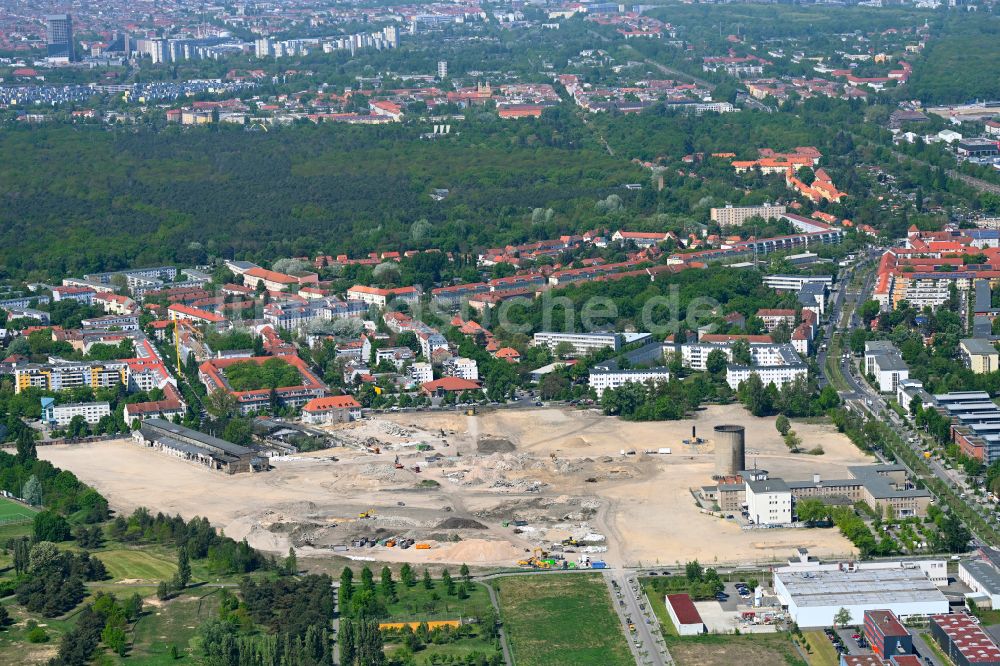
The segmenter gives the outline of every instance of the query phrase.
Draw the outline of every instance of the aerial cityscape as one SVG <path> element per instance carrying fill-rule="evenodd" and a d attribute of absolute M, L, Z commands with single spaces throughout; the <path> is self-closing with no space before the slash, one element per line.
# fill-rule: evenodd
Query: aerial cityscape
<path fill-rule="evenodd" d="M 620 4 L 599 0 L 170 2 L 0 0 L 0 664 L 286 666 L 1000 666 L 1000 17 L 994 0 L 680 1 Z"/>

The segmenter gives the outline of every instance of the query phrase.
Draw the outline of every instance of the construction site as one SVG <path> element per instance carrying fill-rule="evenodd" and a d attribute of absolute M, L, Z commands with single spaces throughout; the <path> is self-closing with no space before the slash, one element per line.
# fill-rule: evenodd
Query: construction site
<path fill-rule="evenodd" d="M 738 467 L 764 467 L 776 476 L 843 475 L 849 466 L 874 462 L 828 424 L 794 423 L 806 448 L 822 447 L 823 456 L 789 452 L 770 418 L 754 418 L 738 405 L 708 407 L 686 421 L 637 423 L 606 417 L 596 411 L 564 408 L 504 409 L 468 414 L 463 411 L 430 411 L 382 415 L 323 427 L 335 446 L 318 452 L 272 456 L 270 473 L 224 477 L 122 441 L 40 447 L 38 456 L 72 472 L 106 496 L 115 510 L 128 512 L 139 506 L 189 517 L 204 516 L 229 536 L 279 554 L 294 546 L 301 556 L 342 557 L 359 560 L 569 568 L 596 565 L 675 565 L 695 558 L 706 564 L 746 565 L 780 561 L 799 546 L 824 559 L 853 556 L 852 545 L 833 529 L 746 530 L 722 514 L 698 507 L 697 490 Z"/>

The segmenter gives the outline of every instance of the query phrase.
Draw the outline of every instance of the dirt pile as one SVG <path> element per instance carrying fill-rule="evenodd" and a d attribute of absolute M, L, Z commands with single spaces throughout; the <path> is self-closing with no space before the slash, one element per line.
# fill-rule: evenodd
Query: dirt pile
<path fill-rule="evenodd" d="M 512 442 L 505 438 L 491 437 L 486 437 L 481 437 L 477 443 L 477 451 L 481 454 L 487 455 L 497 453 L 512 453 L 517 449 Z"/>
<path fill-rule="evenodd" d="M 488 528 L 476 520 L 452 516 L 436 525 L 436 529 L 472 529 L 483 530 Z"/>

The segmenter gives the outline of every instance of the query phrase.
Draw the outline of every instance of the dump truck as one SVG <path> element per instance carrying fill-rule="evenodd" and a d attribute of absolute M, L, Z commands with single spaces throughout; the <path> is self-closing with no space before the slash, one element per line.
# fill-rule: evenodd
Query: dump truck
<path fill-rule="evenodd" d="M 592 561 L 590 565 L 591 569 L 604 569 L 608 568 L 607 562 L 602 561 Z"/>
<path fill-rule="evenodd" d="M 432 547 L 428 544 L 424 543 L 417 543 L 419 544 L 415 544 L 414 548 L 418 550 L 426 550 L 431 548 Z"/>

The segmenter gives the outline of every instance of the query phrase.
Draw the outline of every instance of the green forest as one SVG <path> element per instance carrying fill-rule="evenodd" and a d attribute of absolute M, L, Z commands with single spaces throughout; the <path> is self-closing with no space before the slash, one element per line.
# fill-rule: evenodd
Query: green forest
<path fill-rule="evenodd" d="M 233 131 L 108 132 L 98 129 L 59 127 L 0 133 L 0 264 L 10 277 L 48 278 L 166 262 L 200 263 L 212 256 L 252 258 L 311 255 L 321 251 L 359 253 L 390 247 L 443 247 L 459 251 L 516 236 L 508 232 L 538 207 L 549 207 L 569 219 L 593 212 L 595 201 L 642 177 L 638 167 L 601 152 L 575 120 L 557 115 L 549 120 L 519 127 L 517 131 L 473 123 L 455 141 L 429 142 L 417 140 L 415 130 L 401 126 L 369 128 L 306 125 L 264 133 Z M 433 188 L 449 189 L 448 198 L 436 203 L 429 195 Z"/>

